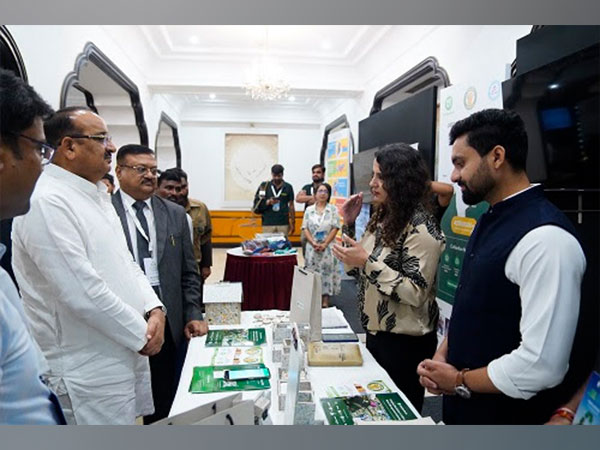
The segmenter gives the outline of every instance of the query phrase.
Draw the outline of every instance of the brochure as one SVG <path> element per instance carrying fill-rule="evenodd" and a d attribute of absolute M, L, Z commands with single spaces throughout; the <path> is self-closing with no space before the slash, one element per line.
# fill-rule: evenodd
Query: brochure
<path fill-rule="evenodd" d="M 206 347 L 250 347 L 259 346 L 266 343 L 266 334 L 264 328 L 251 328 L 247 329 L 231 329 L 209 330 L 206 340 Z"/>
<path fill-rule="evenodd" d="M 359 420 L 365 422 L 374 421 L 405 420 L 416 419 L 416 416 L 397 393 L 388 393 L 384 394 L 372 394 L 347 397 L 325 398 L 320 400 L 328 423 L 332 425 L 352 425 Z"/>
<path fill-rule="evenodd" d="M 211 362 L 213 366 L 227 366 L 232 365 L 236 366 L 242 364 L 254 364 L 263 362 L 263 353 L 261 347 L 256 346 L 254 347 L 219 347 L 215 349 Z"/>
<path fill-rule="evenodd" d="M 384 393 L 392 393 L 391 389 L 381 380 L 373 380 L 366 383 L 349 383 L 341 385 L 331 385 L 326 388 L 326 395 L 331 398 L 340 397 L 349 397 L 361 395 Z"/>
<path fill-rule="evenodd" d="M 591 375 L 582 399 L 576 413 L 573 423 L 575 425 L 600 425 L 600 375 L 595 370 Z"/>
<path fill-rule="evenodd" d="M 193 372 L 192 380 L 188 391 L 193 394 L 200 393 L 224 392 L 233 391 L 265 390 L 270 388 L 270 383 L 268 378 L 238 380 L 234 381 L 228 381 L 224 379 L 224 370 L 241 370 L 262 369 L 266 366 L 262 364 L 254 364 L 238 365 L 214 367 L 215 366 L 200 366 L 194 367 Z"/>

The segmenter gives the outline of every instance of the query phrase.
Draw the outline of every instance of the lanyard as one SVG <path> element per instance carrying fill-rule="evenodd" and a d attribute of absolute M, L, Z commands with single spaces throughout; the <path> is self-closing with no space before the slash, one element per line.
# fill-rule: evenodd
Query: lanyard
<path fill-rule="evenodd" d="M 282 187 L 278 190 L 280 191 L 276 192 L 273 184 L 271 184 L 271 189 L 274 197 L 278 199 L 281 194 L 284 186 L 282 183 Z"/>
<path fill-rule="evenodd" d="M 132 218 L 134 223 L 137 230 L 141 235 L 148 243 L 148 249 L 151 256 L 153 253 L 153 244 L 152 242 L 146 234 L 145 231 L 141 225 L 141 224 L 134 211 L 132 205 L 128 204 L 126 205 L 127 211 Z"/>

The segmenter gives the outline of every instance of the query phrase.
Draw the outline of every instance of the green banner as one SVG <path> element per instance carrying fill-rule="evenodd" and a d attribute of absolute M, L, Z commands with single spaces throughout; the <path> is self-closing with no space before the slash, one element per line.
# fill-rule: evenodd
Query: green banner
<path fill-rule="evenodd" d="M 206 347 L 246 347 L 259 346 L 266 343 L 266 334 L 264 328 L 252 328 L 248 329 L 233 329 L 209 330 L 206 340 Z"/>
<path fill-rule="evenodd" d="M 200 393 L 224 392 L 233 391 L 265 390 L 270 388 L 270 383 L 268 378 L 229 381 L 222 378 L 222 373 L 226 370 L 262 369 L 266 366 L 262 364 L 257 364 L 237 365 L 216 367 L 212 366 L 200 366 L 194 367 L 192 380 L 188 391 L 193 394 Z"/>
<path fill-rule="evenodd" d="M 408 405 L 402 399 L 398 393 L 389 393 L 385 394 L 373 394 L 348 397 L 326 398 L 320 400 L 326 417 L 329 424 L 334 425 L 354 425 L 354 420 L 369 421 L 376 421 L 393 420 L 398 421 L 415 419 L 417 418 Z"/>
<path fill-rule="evenodd" d="M 455 193 L 442 219 L 441 224 L 442 231 L 446 237 L 446 247 L 440 258 L 438 273 L 437 297 L 453 306 L 454 298 L 458 286 L 458 282 L 468 240 L 477 221 L 482 214 L 488 209 L 489 205 L 487 202 L 482 202 L 472 206 L 467 206 L 464 218 L 458 215 Z"/>

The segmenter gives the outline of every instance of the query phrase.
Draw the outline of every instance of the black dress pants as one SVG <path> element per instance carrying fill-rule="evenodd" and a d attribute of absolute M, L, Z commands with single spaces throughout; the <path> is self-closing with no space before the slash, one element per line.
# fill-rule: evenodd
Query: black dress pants
<path fill-rule="evenodd" d="M 144 424 L 149 424 L 167 417 L 170 411 L 176 392 L 177 350 L 170 330 L 168 318 L 167 317 L 164 333 L 164 343 L 159 353 L 149 358 L 150 366 L 152 391 L 155 409 L 155 413 L 143 418 Z"/>
<path fill-rule="evenodd" d="M 380 365 L 384 368 L 395 383 L 420 413 L 423 405 L 424 395 L 424 389 L 419 382 L 419 377 L 416 372 L 418 364 L 424 359 L 431 358 L 435 353 L 437 346 L 437 338 L 435 330 L 423 336 L 413 336 L 381 331 L 374 335 L 367 332 L 366 346 Z"/>

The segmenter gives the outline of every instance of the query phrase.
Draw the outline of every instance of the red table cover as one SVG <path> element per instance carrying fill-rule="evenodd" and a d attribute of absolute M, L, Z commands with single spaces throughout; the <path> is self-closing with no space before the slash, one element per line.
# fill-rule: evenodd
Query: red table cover
<path fill-rule="evenodd" d="M 238 256 L 227 253 L 224 277 L 225 281 L 243 282 L 243 295 L 242 310 L 265 310 L 272 309 L 289 310 L 293 278 L 294 268 L 297 264 L 297 258 L 295 254 L 278 256 Z"/>

